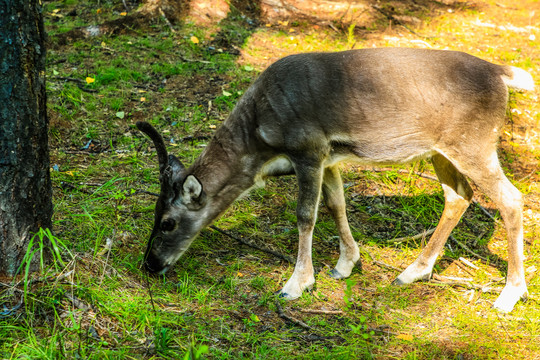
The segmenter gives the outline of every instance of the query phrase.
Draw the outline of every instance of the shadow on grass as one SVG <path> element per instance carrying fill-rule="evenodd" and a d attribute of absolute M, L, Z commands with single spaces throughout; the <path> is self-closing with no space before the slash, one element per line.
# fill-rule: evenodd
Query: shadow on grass
<path fill-rule="evenodd" d="M 442 213 L 444 202 L 442 192 L 431 194 L 423 194 L 416 196 L 357 196 L 348 199 L 347 212 L 350 226 L 356 241 L 361 245 L 396 249 L 398 254 L 403 250 L 414 250 L 418 252 L 428 241 L 430 236 L 414 240 L 408 239 L 436 227 Z M 265 202 L 273 196 L 271 189 L 268 196 L 263 195 L 257 200 L 249 199 L 249 208 L 244 217 L 242 205 L 235 206 L 233 224 L 228 231 L 262 246 L 277 249 L 290 258 L 295 259 L 298 245 L 298 233 L 295 221 L 295 199 L 278 205 L 272 200 L 272 204 Z M 507 270 L 507 261 L 490 251 L 488 244 L 493 235 L 496 225 L 492 216 L 486 214 L 486 210 L 473 202 L 469 207 L 447 241 L 443 252 L 436 263 L 437 272 L 442 272 L 460 257 L 482 262 L 496 268 L 504 275 Z M 339 256 L 338 232 L 332 218 L 324 205 L 320 205 L 317 223 L 314 230 L 313 248 L 315 269 L 320 269 L 336 263 Z M 224 247 L 234 252 L 250 253 L 258 251 L 244 246 L 237 247 L 234 239 L 223 238 Z M 286 191 L 294 199 L 296 195 L 294 191 Z M 289 178 L 288 182 L 295 182 L 295 178 Z M 210 234 L 203 232 L 203 238 Z M 229 222 L 225 216 L 223 222 Z M 403 240 L 396 242 L 396 237 Z M 251 213 L 260 214 L 254 217 Z"/>
<path fill-rule="evenodd" d="M 357 240 L 363 243 L 369 243 L 381 247 L 407 248 L 420 249 L 429 241 L 430 235 L 420 239 L 408 239 L 436 227 L 442 214 L 444 203 L 444 198 L 441 192 L 436 194 L 423 194 L 416 196 L 358 196 L 351 199 L 352 211 L 349 211 L 349 217 L 352 229 L 358 233 L 363 238 Z M 484 209 L 474 202 L 469 207 L 451 234 L 445 246 L 444 259 L 452 258 L 456 259 L 462 256 L 481 260 L 495 266 L 500 270 L 506 272 L 506 262 L 497 255 L 492 253 L 487 246 L 495 230 L 495 223 L 493 217 L 486 214 Z M 440 266 L 449 261 L 439 261 Z M 396 238 L 404 240 L 396 242 Z"/>

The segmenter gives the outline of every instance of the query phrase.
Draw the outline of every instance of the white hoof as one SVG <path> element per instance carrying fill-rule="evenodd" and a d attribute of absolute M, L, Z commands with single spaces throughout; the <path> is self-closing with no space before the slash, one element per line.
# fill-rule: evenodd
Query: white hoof
<path fill-rule="evenodd" d="M 432 268 L 428 267 L 420 267 L 413 263 L 398 276 L 393 282 L 394 285 L 399 285 L 410 284 L 416 281 L 426 281 L 431 278 Z"/>
<path fill-rule="evenodd" d="M 515 286 L 507 284 L 504 288 L 500 295 L 494 303 L 493 307 L 502 312 L 507 313 L 511 312 L 517 302 L 521 299 L 527 299 L 528 293 L 526 285 L 520 286 Z"/>
<path fill-rule="evenodd" d="M 279 294 L 280 297 L 287 300 L 294 300 L 300 297 L 304 290 L 312 288 L 315 282 L 313 274 L 309 275 L 299 275 L 294 271 L 291 277 L 280 291 Z"/>
<path fill-rule="evenodd" d="M 344 256 L 340 256 L 340 257 L 334 269 L 330 271 L 330 277 L 337 279 L 341 279 L 349 277 L 351 274 L 353 269 L 357 263 L 360 257 L 359 251 L 357 251 L 350 260 L 346 259 Z"/>

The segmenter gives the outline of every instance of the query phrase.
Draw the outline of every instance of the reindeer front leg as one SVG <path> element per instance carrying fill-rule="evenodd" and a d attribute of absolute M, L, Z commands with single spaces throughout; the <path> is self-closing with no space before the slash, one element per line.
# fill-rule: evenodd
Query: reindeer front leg
<path fill-rule="evenodd" d="M 299 298 L 304 290 L 312 287 L 315 281 L 312 260 L 312 236 L 314 227 L 316 220 L 321 189 L 323 169 L 320 163 L 315 161 L 309 162 L 304 160 L 301 162 L 293 162 L 297 176 L 299 191 L 297 206 L 297 224 L 299 232 L 299 241 L 297 261 L 292 275 L 280 292 L 280 296 L 288 300 Z"/>

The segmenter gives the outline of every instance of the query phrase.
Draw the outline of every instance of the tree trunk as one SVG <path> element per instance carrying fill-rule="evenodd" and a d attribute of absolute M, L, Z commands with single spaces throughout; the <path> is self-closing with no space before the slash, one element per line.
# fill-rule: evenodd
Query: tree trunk
<path fill-rule="evenodd" d="M 50 228 L 52 213 L 52 190 L 49 169 L 48 134 L 48 121 L 46 112 L 45 63 L 45 34 L 42 15 L 42 9 L 39 0 L 0 0 L 0 274 L 11 276 L 16 273 L 26 252 L 30 239 L 41 228 Z M 31 270 L 37 269 L 34 263 Z"/>

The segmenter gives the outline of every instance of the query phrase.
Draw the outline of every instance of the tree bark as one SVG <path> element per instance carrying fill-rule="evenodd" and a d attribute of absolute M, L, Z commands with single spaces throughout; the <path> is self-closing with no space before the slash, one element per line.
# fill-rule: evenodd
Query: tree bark
<path fill-rule="evenodd" d="M 30 239 L 41 228 L 51 228 L 52 206 L 52 190 L 49 171 L 48 130 L 48 121 L 46 113 L 45 64 L 45 34 L 40 0 L 0 0 L 0 274 L 12 276 L 16 273 L 26 252 Z M 36 270 L 36 265 L 34 260 L 31 270 Z"/>

